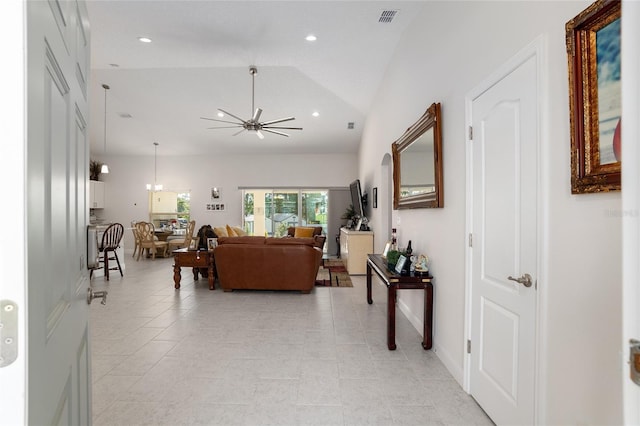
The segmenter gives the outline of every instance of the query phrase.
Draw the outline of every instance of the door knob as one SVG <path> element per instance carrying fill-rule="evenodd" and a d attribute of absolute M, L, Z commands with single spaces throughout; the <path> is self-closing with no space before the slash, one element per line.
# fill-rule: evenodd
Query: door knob
<path fill-rule="evenodd" d="M 525 273 L 522 277 L 519 278 L 515 278 L 511 276 L 508 276 L 508 280 L 516 281 L 517 282 L 525 286 L 526 287 L 531 287 L 532 285 L 532 280 L 531 276 L 527 273 Z"/>
<path fill-rule="evenodd" d="M 94 292 L 92 288 L 90 287 L 88 288 L 87 299 L 87 304 L 91 304 L 92 300 L 97 298 L 101 298 L 101 303 L 102 305 L 106 305 L 106 300 L 108 292 L 106 291 L 100 291 Z"/>

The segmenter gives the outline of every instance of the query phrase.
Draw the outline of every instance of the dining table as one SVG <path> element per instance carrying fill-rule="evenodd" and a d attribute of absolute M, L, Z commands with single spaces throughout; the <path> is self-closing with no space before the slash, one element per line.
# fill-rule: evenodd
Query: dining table
<path fill-rule="evenodd" d="M 167 238 L 172 235 L 173 235 L 173 231 L 171 230 L 155 230 L 155 235 L 158 239 L 160 241 L 167 241 Z"/>

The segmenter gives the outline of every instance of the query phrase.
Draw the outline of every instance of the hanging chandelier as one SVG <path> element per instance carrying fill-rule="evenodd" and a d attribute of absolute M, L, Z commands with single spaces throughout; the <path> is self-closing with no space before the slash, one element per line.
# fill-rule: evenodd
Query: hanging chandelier
<path fill-rule="evenodd" d="M 154 182 L 153 186 L 150 184 L 146 184 L 146 189 L 151 191 L 152 187 L 154 191 L 162 191 L 163 189 L 163 185 L 157 183 L 157 146 L 160 145 L 156 142 L 154 142 Z"/>
<path fill-rule="evenodd" d="M 107 142 L 107 91 L 111 88 L 106 84 L 101 84 L 104 89 L 104 135 L 103 139 L 104 147 L 103 155 L 106 155 L 107 149 L 106 150 Z M 108 166 L 106 163 L 101 166 L 101 173 L 108 174 L 109 170 Z"/>

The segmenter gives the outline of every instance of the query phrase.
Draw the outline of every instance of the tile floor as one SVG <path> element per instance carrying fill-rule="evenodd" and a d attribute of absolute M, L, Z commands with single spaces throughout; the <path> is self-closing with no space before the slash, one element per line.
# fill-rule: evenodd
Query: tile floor
<path fill-rule="evenodd" d="M 93 418 L 96 425 L 401 425 L 493 424 L 473 399 L 465 393 L 434 354 L 421 348 L 419 334 L 401 313 L 397 319 L 397 351 L 386 349 L 385 287 L 374 285 L 374 305 L 366 304 L 365 277 L 353 277 L 354 288 L 317 288 L 309 295 L 286 292 L 234 292 L 210 291 L 202 278 L 194 283 L 190 270 L 183 269 L 182 289 L 173 289 L 172 259 L 134 261 L 128 254 L 124 279 L 114 272 L 108 285 L 102 277 L 91 280 L 95 290 L 109 290 L 107 305 L 91 304 L 93 390 Z"/>

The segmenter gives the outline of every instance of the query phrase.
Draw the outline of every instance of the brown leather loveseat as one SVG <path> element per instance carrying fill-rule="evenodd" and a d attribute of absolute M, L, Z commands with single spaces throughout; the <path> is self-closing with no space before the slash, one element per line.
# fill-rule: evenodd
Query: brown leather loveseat
<path fill-rule="evenodd" d="M 313 289 L 318 271 L 322 258 L 322 251 L 315 246 L 313 238 L 269 238 L 253 236 L 243 237 L 220 237 L 214 254 L 217 273 L 220 285 L 224 291 L 231 291 L 235 289 L 268 290 L 298 290 L 304 293 L 308 293 Z"/>
<path fill-rule="evenodd" d="M 287 228 L 287 237 L 310 237 L 314 239 L 314 245 L 322 250 L 324 246 L 326 240 L 326 236 L 322 234 L 323 228 L 320 226 L 293 226 Z"/>

